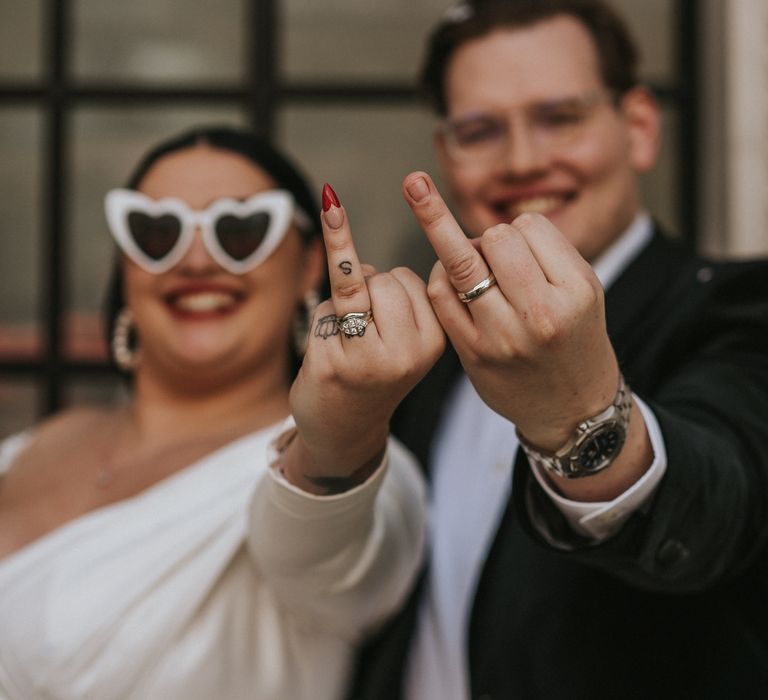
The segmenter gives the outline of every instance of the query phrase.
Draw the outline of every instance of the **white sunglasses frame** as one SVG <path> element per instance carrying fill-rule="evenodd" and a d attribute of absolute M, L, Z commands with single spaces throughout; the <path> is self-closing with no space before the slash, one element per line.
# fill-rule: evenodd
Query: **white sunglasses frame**
<path fill-rule="evenodd" d="M 111 234 L 123 252 L 144 270 L 153 274 L 161 274 L 168 271 L 181 261 L 192 246 L 196 229 L 200 227 L 205 248 L 217 264 L 232 274 L 244 274 L 265 261 L 281 244 L 292 222 L 301 228 L 311 227 L 311 220 L 297 205 L 292 194 L 283 188 L 260 192 L 243 201 L 232 198 L 221 198 L 214 201 L 204 210 L 193 210 L 183 200 L 171 197 L 155 200 L 136 190 L 118 188 L 109 191 L 105 198 L 105 212 Z M 268 212 L 271 218 L 267 232 L 262 242 L 252 254 L 242 260 L 233 259 L 219 244 L 214 227 L 216 220 L 225 213 L 240 216 L 254 214 L 260 211 Z M 157 261 L 145 254 L 136 244 L 130 232 L 126 216 L 132 210 L 155 216 L 170 214 L 177 216 L 182 225 L 178 240 L 167 255 Z"/>

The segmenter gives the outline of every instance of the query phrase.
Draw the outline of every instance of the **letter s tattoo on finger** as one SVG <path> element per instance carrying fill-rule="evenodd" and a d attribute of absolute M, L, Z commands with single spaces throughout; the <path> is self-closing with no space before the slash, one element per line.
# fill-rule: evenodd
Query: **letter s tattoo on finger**
<path fill-rule="evenodd" d="M 345 260 L 341 262 L 338 266 L 345 275 L 348 275 L 352 273 L 352 265 L 350 261 Z"/>

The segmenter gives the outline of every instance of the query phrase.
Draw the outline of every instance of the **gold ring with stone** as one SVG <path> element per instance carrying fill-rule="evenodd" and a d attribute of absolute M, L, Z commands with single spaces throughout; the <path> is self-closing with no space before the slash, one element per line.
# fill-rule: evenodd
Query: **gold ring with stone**
<path fill-rule="evenodd" d="M 351 312 L 336 320 L 337 326 L 348 338 L 355 336 L 363 336 L 367 326 L 373 319 L 372 310 L 364 312 Z"/>

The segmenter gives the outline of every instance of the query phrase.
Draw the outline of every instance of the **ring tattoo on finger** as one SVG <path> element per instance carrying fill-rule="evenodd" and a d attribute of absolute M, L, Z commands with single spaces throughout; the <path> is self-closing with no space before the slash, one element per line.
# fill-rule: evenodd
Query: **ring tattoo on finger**
<path fill-rule="evenodd" d="M 326 339 L 332 336 L 338 335 L 340 331 L 337 324 L 338 317 L 334 314 L 330 314 L 319 318 L 316 324 L 314 333 L 315 337 Z"/>

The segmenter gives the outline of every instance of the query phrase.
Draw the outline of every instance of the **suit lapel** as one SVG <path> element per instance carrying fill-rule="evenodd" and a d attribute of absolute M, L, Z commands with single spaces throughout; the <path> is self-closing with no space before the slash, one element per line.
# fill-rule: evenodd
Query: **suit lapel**
<path fill-rule="evenodd" d="M 430 448 L 450 393 L 462 369 L 458 356 L 449 342 L 443 355 L 421 383 L 417 385 L 396 411 L 392 421 L 392 431 L 414 454 L 421 465 L 428 465 L 430 461 Z"/>
<path fill-rule="evenodd" d="M 682 263 L 689 256 L 684 249 L 672 243 L 655 227 L 653 236 L 646 246 L 624 270 L 606 292 L 605 300 L 606 308 L 607 329 L 618 355 L 622 356 L 622 350 L 626 340 L 637 325 L 637 319 L 643 317 L 645 310 L 664 294 Z"/>

